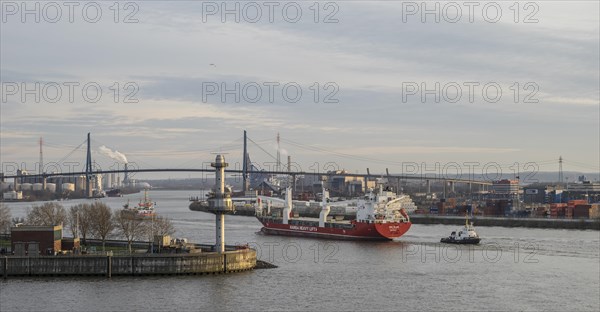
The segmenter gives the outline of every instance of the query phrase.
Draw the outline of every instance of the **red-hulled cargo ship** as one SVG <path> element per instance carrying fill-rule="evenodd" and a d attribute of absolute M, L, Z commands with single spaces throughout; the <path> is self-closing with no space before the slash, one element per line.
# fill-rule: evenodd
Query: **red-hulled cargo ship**
<path fill-rule="evenodd" d="M 322 208 L 319 219 L 311 218 L 291 218 L 292 204 L 290 190 L 286 191 L 286 203 L 283 210 L 283 217 L 263 216 L 262 201 L 258 199 L 258 206 L 257 217 L 264 227 L 260 230 L 266 234 L 276 235 L 297 236 L 350 240 L 389 240 L 400 237 L 410 229 L 411 225 L 410 219 L 404 209 L 393 209 L 393 203 L 398 199 L 393 192 L 384 191 L 380 185 L 378 194 L 371 192 L 362 199 L 358 201 L 356 219 L 349 221 L 327 221 L 330 208 L 327 202 L 327 191 L 323 190 Z"/>

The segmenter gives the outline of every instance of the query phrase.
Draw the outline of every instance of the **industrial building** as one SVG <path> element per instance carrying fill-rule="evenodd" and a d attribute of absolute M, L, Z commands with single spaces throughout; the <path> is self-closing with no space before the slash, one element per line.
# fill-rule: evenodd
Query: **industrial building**
<path fill-rule="evenodd" d="M 326 187 L 332 195 L 343 196 L 352 196 L 365 193 L 365 190 L 371 188 L 376 188 L 376 181 L 367 179 L 365 183 L 365 178 L 361 177 L 353 177 L 343 176 L 349 172 L 342 170 L 337 170 L 335 171 L 327 171 L 328 180 L 326 182 Z"/>
<path fill-rule="evenodd" d="M 62 225 L 48 226 L 36 226 L 22 225 L 11 228 L 11 248 L 16 256 L 23 256 L 27 255 L 32 256 L 37 256 L 41 253 L 46 254 L 54 254 L 62 249 L 61 243 L 62 237 Z"/>
<path fill-rule="evenodd" d="M 578 183 L 573 183 L 567 184 L 565 192 L 565 196 L 570 199 L 585 199 L 589 203 L 600 202 L 600 183 L 595 183 L 588 181 L 582 181 Z"/>
<path fill-rule="evenodd" d="M 566 203 L 571 200 L 585 200 L 586 203 L 595 203 L 600 202 L 600 183 L 595 183 L 587 181 L 579 181 L 581 182 L 553 185 L 543 185 L 541 184 L 531 185 L 524 187 L 523 198 L 523 202 L 527 204 L 539 203 L 541 204 Z"/>
<path fill-rule="evenodd" d="M 519 181 L 517 180 L 512 180 L 505 179 L 501 180 L 495 181 L 492 184 L 491 188 L 491 192 L 495 194 L 502 195 L 514 195 L 519 193 Z"/>
<path fill-rule="evenodd" d="M 59 194 L 66 196 L 73 194 L 81 196 L 85 195 L 86 185 L 86 177 L 83 175 L 78 176 L 64 175 L 57 175 L 45 178 L 37 177 L 30 177 L 28 171 L 24 170 L 17 170 L 18 177 L 14 179 L 13 183 L 9 183 L 5 181 L 0 181 L 0 193 L 5 200 L 19 200 L 24 198 L 23 193 L 28 195 L 37 192 L 38 194 L 44 192 L 52 194 Z M 102 194 L 103 175 L 92 175 L 90 182 L 90 186 L 95 194 Z"/>

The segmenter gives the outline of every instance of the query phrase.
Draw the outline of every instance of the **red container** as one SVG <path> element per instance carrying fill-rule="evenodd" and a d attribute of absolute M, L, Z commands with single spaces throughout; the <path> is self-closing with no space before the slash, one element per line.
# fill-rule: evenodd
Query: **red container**
<path fill-rule="evenodd" d="M 576 218 L 589 218 L 590 214 L 589 215 L 591 206 L 592 205 L 586 204 L 582 205 L 576 205 L 574 208 L 573 213 L 573 217 Z"/>
<path fill-rule="evenodd" d="M 571 218 L 573 217 L 573 212 L 574 208 L 570 207 L 567 207 L 565 211 L 565 217 L 570 219 Z"/>
<path fill-rule="evenodd" d="M 567 202 L 569 208 L 570 207 L 574 207 L 578 205 L 580 205 L 587 204 L 587 200 L 571 200 Z"/>

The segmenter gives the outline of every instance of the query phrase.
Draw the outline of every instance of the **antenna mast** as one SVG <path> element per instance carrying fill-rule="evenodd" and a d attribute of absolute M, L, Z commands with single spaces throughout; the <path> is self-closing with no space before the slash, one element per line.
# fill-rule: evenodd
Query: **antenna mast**
<path fill-rule="evenodd" d="M 278 131 L 277 136 L 277 160 L 276 171 L 281 171 L 280 168 L 281 161 L 280 156 L 281 158 L 280 151 L 280 135 Z"/>
<path fill-rule="evenodd" d="M 563 172 L 562 163 L 563 161 L 562 156 L 559 156 L 559 183 L 562 183 L 563 181 Z"/>
<path fill-rule="evenodd" d="M 39 142 L 39 174 L 43 174 L 44 173 L 43 168 L 43 139 L 44 138 L 40 137 Z"/>

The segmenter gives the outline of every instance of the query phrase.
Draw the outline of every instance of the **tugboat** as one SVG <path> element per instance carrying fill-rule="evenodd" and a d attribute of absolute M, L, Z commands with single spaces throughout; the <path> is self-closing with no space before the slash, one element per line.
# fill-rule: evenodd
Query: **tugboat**
<path fill-rule="evenodd" d="M 474 226 L 473 228 L 473 223 L 469 224 L 468 219 L 468 214 L 466 217 L 465 226 L 461 230 L 452 232 L 449 237 L 445 237 L 441 239 L 441 243 L 462 244 L 479 244 L 481 239 L 475 231 Z"/>
<path fill-rule="evenodd" d="M 127 214 L 133 218 L 143 219 L 147 219 L 152 218 L 156 215 L 155 210 L 155 203 L 151 201 L 148 197 L 147 192 L 147 188 L 144 191 L 144 197 L 135 207 L 131 207 L 128 200 L 127 204 L 123 205 L 123 209 Z"/>

